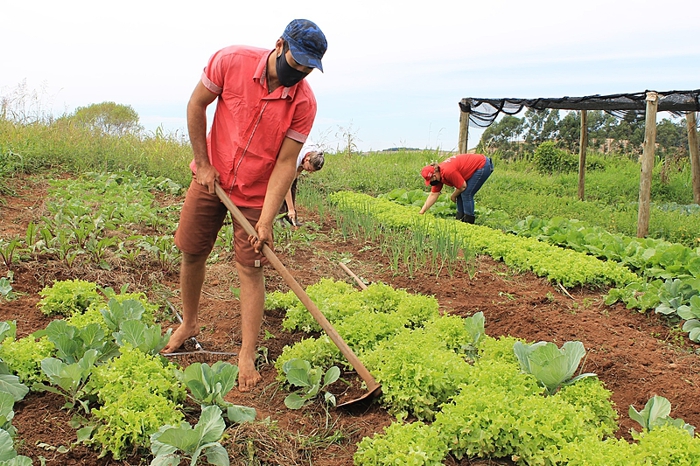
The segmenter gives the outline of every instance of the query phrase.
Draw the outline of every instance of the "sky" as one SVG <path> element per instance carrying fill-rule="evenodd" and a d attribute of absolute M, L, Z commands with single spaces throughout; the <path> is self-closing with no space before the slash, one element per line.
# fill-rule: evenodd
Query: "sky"
<path fill-rule="evenodd" d="M 456 151 L 459 137 L 459 101 L 463 98 L 529 98 L 700 89 L 700 3 L 696 0 L 589 0 L 582 2 L 543 0 L 503 0 L 475 1 L 435 0 L 418 2 L 369 0 L 334 2 L 314 0 L 253 2 L 210 0 L 206 2 L 147 0 L 97 1 L 69 0 L 0 0 L 3 39 L 0 48 L 0 97 L 10 96 L 22 89 L 34 96 L 41 110 L 59 116 L 83 106 L 109 101 L 131 106 L 139 114 L 141 126 L 154 133 L 159 127 L 168 133 L 186 137 L 185 106 L 209 58 L 216 50 L 236 43 L 272 49 L 288 23 L 295 18 L 311 19 L 324 31 L 328 42 L 322 73 L 316 70 L 307 78 L 315 92 L 319 111 L 310 137 L 330 150 L 344 149 L 349 137 L 358 150 L 366 151 L 402 147 Z M 469 148 L 476 145 L 483 129 L 469 128 Z"/>

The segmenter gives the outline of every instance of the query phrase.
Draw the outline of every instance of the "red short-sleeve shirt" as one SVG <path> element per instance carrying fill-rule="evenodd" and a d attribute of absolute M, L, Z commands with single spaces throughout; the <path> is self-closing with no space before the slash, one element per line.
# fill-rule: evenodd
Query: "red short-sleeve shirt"
<path fill-rule="evenodd" d="M 280 86 L 269 94 L 266 77 L 267 60 L 271 50 L 244 46 L 231 46 L 218 51 L 211 57 L 202 77 L 202 83 L 212 92 L 219 95 L 211 129 L 207 137 L 209 159 L 220 175 L 220 183 L 238 207 L 262 208 L 269 179 L 285 136 L 304 144 L 310 132 L 317 112 L 316 98 L 305 79 L 290 88 Z M 190 166 L 194 173 L 196 168 L 193 160 Z"/>
<path fill-rule="evenodd" d="M 460 154 L 451 157 L 439 164 L 441 181 L 438 185 L 431 187 L 431 192 L 440 192 L 444 184 L 452 187 L 459 188 L 478 170 L 484 167 L 486 160 L 486 156 L 479 154 Z"/>

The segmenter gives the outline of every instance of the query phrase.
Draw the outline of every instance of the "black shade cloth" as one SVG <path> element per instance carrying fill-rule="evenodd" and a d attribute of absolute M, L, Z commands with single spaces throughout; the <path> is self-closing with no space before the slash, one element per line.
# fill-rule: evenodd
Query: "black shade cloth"
<path fill-rule="evenodd" d="M 459 103 L 461 110 L 470 114 L 470 125 L 484 128 L 490 126 L 496 119 L 500 113 L 511 115 L 517 114 L 525 108 L 536 110 L 554 109 L 575 110 L 600 110 L 619 118 L 628 118 L 641 119 L 645 118 L 647 92 L 657 92 L 659 96 L 657 112 L 667 111 L 678 117 L 683 116 L 685 112 L 700 111 L 700 89 L 689 91 L 669 91 L 665 92 L 649 91 L 627 94 L 597 95 L 578 97 L 544 98 L 529 99 L 507 98 L 498 99 L 478 98 L 464 98 Z"/>

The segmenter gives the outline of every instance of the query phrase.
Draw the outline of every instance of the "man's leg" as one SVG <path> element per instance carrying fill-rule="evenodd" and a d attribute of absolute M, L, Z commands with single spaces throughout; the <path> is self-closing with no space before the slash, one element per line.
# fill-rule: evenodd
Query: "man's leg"
<path fill-rule="evenodd" d="M 458 220 L 462 220 L 465 214 L 464 203 L 463 205 L 462 197 L 458 195 L 457 200 L 457 210 L 456 219 Z"/>
<path fill-rule="evenodd" d="M 257 340 L 260 332 L 263 316 L 265 295 L 263 267 L 248 267 L 237 263 L 237 267 L 240 283 L 241 325 L 242 343 L 238 361 L 239 373 L 238 380 L 239 390 L 243 392 L 250 391 L 262 378 L 255 367 L 255 362 L 257 350 Z"/>
<path fill-rule="evenodd" d="M 180 277 L 181 296 L 183 307 L 183 322 L 171 336 L 169 342 L 162 351 L 164 353 L 170 353 L 175 351 L 189 338 L 199 334 L 198 315 L 198 309 L 201 291 L 205 277 L 207 254 L 203 255 L 193 255 L 182 252 L 182 257 Z"/>
<path fill-rule="evenodd" d="M 464 209 L 465 217 L 474 217 L 475 210 L 474 201 L 474 196 L 480 189 L 484 183 L 489 177 L 493 170 L 493 168 L 489 158 L 487 160 L 485 166 L 475 172 L 467 181 L 467 188 L 460 195 Z M 473 223 L 471 220 L 467 223 Z"/>

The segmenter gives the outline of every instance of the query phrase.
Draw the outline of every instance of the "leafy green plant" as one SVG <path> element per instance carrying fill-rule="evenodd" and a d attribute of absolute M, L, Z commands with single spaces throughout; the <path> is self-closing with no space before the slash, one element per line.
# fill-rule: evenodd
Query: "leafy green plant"
<path fill-rule="evenodd" d="M 42 298 L 37 304 L 43 313 L 49 316 L 56 315 L 60 315 L 69 316 L 77 312 L 83 313 L 91 304 L 103 300 L 97 291 L 97 286 L 95 283 L 77 279 L 75 280 L 57 281 L 52 286 L 43 288 L 39 293 Z"/>
<path fill-rule="evenodd" d="M 5 466 L 32 466 L 32 461 L 29 457 L 18 455 L 14 447 L 13 439 L 9 433 L 1 429 L 0 430 L 0 465 Z"/>
<path fill-rule="evenodd" d="M 110 264 L 106 261 L 105 257 L 110 248 L 116 246 L 119 242 L 119 238 L 115 237 L 106 237 L 98 238 L 91 236 L 86 240 L 85 249 L 91 260 L 101 268 L 109 271 L 111 268 Z"/>
<path fill-rule="evenodd" d="M 679 308 L 688 302 L 691 297 L 699 295 L 700 291 L 695 289 L 691 284 L 679 279 L 667 279 L 659 292 L 659 298 L 661 302 L 656 308 L 654 312 L 666 315 L 674 315 L 678 313 Z"/>
<path fill-rule="evenodd" d="M 417 207 L 421 208 L 428 196 L 428 192 L 422 189 L 409 190 L 402 188 L 396 188 L 385 194 L 381 194 L 376 197 L 381 198 L 385 198 L 401 205 Z M 431 214 L 437 217 L 446 218 L 452 218 L 455 214 L 455 203 L 451 202 L 449 194 L 442 192 L 430 210 Z"/>
<path fill-rule="evenodd" d="M 254 408 L 236 405 L 223 399 L 236 384 L 238 375 L 238 367 L 225 361 L 217 361 L 211 366 L 205 363 L 193 363 L 186 367 L 184 371 L 176 371 L 176 375 L 179 381 L 189 389 L 190 395 L 194 400 L 202 406 L 209 406 L 214 405 L 226 410 L 227 416 L 230 421 L 240 423 L 255 420 L 256 412 Z"/>
<path fill-rule="evenodd" d="M 0 429 L 4 430 L 14 437 L 17 431 L 15 427 L 11 424 L 14 417 L 14 413 L 13 409 L 15 401 L 14 396 L 10 393 L 4 391 L 0 391 Z"/>
<path fill-rule="evenodd" d="M 175 373 L 176 366 L 160 356 L 149 355 L 127 344 L 119 348 L 119 356 L 108 361 L 95 369 L 89 383 L 90 390 L 99 397 L 100 402 L 106 403 L 114 401 L 122 392 L 127 391 L 137 385 L 143 385 L 150 392 L 178 402 L 184 400 L 186 395 L 185 390 L 176 378 Z"/>
<path fill-rule="evenodd" d="M 681 419 L 674 419 L 669 417 L 671 410 L 671 404 L 666 398 L 659 396 L 654 396 L 647 401 L 645 406 L 641 411 L 637 411 L 634 406 L 630 406 L 629 411 L 630 418 L 638 423 L 645 429 L 649 431 L 661 426 L 670 425 L 685 430 L 693 438 L 696 427 L 686 423 Z"/>
<path fill-rule="evenodd" d="M 106 360 L 116 355 L 116 348 L 111 339 L 106 338 L 104 331 L 100 324 L 92 323 L 80 328 L 70 325 L 64 320 L 57 319 L 53 321 L 46 327 L 45 331 L 46 337 L 55 345 L 57 357 L 68 364 L 72 364 L 78 362 L 90 350 L 96 350 L 100 360 Z"/>
<path fill-rule="evenodd" d="M 21 240 L 17 238 L 7 240 L 0 238 L 0 257 L 8 270 L 12 270 L 13 264 L 15 260 L 15 256 L 20 249 L 21 244 Z"/>
<path fill-rule="evenodd" d="M 478 347 L 480 342 L 485 335 L 485 320 L 483 312 L 480 311 L 469 317 L 464 319 L 464 325 L 470 337 L 470 340 L 462 344 L 463 349 L 467 355 L 473 358 L 477 356 Z"/>
<path fill-rule="evenodd" d="M 4 392 L 8 393 L 14 397 L 14 402 L 22 400 L 29 391 L 28 387 L 20 382 L 19 378 L 17 376 L 10 374 L 0 374 L 0 392 Z"/>
<path fill-rule="evenodd" d="M 236 385 L 238 374 L 238 367 L 227 362 L 223 361 L 217 361 L 211 366 L 205 363 L 195 363 L 191 364 L 182 372 L 176 372 L 178 379 L 189 389 L 193 399 L 202 405 L 212 405 L 225 406 L 229 403 L 222 398 Z"/>
<path fill-rule="evenodd" d="M 127 344 L 119 348 L 120 356 L 96 367 L 86 387 L 86 391 L 97 396 L 97 400 L 101 407 L 92 410 L 94 425 L 90 425 L 81 430 L 81 440 L 91 444 L 100 445 L 102 457 L 109 452 L 118 460 L 138 446 L 148 446 L 150 435 L 166 424 L 175 425 L 182 421 L 184 416 L 178 405 L 186 396 L 185 390 L 174 375 L 175 366 L 160 356 L 151 356 Z"/>
<path fill-rule="evenodd" d="M 648 282 L 644 280 L 636 280 L 628 284 L 622 288 L 611 288 L 605 298 L 604 303 L 607 305 L 611 305 L 618 301 L 623 301 L 626 305 L 627 309 L 637 309 L 642 313 L 650 309 L 654 309 L 660 304 L 659 291 L 663 284 L 662 280 L 653 280 Z"/>
<path fill-rule="evenodd" d="M 12 337 L 6 338 L 0 346 L 0 356 L 10 372 L 18 376 L 21 382 L 31 387 L 34 383 L 46 381 L 46 377 L 41 368 L 41 361 L 46 358 L 52 356 L 55 350 L 55 346 L 50 342 L 46 336 L 38 337 L 34 334 L 15 340 L 12 332 Z"/>
<path fill-rule="evenodd" d="M 108 328 L 114 332 L 118 331 L 123 323 L 130 320 L 141 320 L 145 309 L 142 303 L 133 299 L 127 299 L 123 301 L 120 301 L 113 297 L 109 299 L 106 308 L 99 309 Z"/>
<path fill-rule="evenodd" d="M 180 256 L 179 249 L 174 245 L 173 236 L 171 235 L 166 235 L 162 236 L 146 236 L 142 237 L 139 246 L 153 256 L 161 268 L 165 271 L 173 270 L 178 261 Z"/>
<path fill-rule="evenodd" d="M 444 404 L 431 427 L 437 431 L 454 456 L 459 459 L 464 457 L 495 458 L 514 458 L 518 464 L 545 465 L 561 464 L 560 449 L 567 444 L 589 438 L 599 440 L 610 431 L 610 424 L 596 415 L 600 410 L 596 407 L 606 403 L 610 406 L 609 393 L 594 390 L 593 395 L 601 399 L 568 397 L 561 397 L 559 392 L 553 396 L 541 397 L 543 390 L 534 378 L 520 370 L 517 362 L 481 357 L 473 366 L 467 382 L 459 392 L 449 402 Z M 592 403 L 595 409 L 588 409 L 588 403 Z"/>
<path fill-rule="evenodd" d="M 150 326 L 139 320 L 126 320 L 120 326 L 120 330 L 113 334 L 116 343 L 120 346 L 127 344 L 142 351 L 147 354 L 156 355 L 166 346 L 172 333 L 172 329 L 168 329 L 163 335 L 160 325 Z"/>
<path fill-rule="evenodd" d="M 202 455 L 206 455 L 207 463 L 218 466 L 229 466 L 228 454 L 223 446 L 219 443 L 226 427 L 219 407 L 212 405 L 203 407 L 199 422 L 193 427 L 184 421 L 178 426 L 165 425 L 151 435 L 151 451 L 155 458 L 150 462 L 150 466 L 178 466 L 184 458 L 189 461 L 190 466 L 195 466 Z M 176 454 L 179 450 L 183 454 Z"/>
<path fill-rule="evenodd" d="M 399 464 L 406 465 L 437 466 L 442 465 L 449 450 L 445 441 L 441 438 L 436 430 L 420 421 L 410 423 L 395 422 L 384 429 L 383 433 L 377 434 L 372 437 L 365 437 L 358 443 L 356 452 L 353 458 L 355 466 L 386 466 Z"/>
<path fill-rule="evenodd" d="M 110 454 L 117 460 L 131 454 L 140 447 L 148 447 L 150 443 L 150 435 L 166 424 L 174 425 L 182 421 L 184 416 L 180 408 L 174 401 L 156 393 L 143 384 L 132 383 L 131 387 L 119 387 L 118 393 L 113 393 L 108 401 L 104 401 L 101 407 L 93 409 L 90 424 L 79 431 L 81 441 L 100 447 L 100 457 Z"/>
<path fill-rule="evenodd" d="M 286 379 L 283 369 L 285 363 L 293 359 L 300 359 L 308 361 L 313 367 L 330 367 L 335 364 L 342 364 L 343 357 L 339 350 L 328 336 L 324 334 L 316 338 L 313 337 L 305 338 L 291 346 L 285 346 L 281 355 L 276 359 L 275 364 L 278 373 L 277 380 L 283 383 Z"/>
<path fill-rule="evenodd" d="M 0 281 L 0 297 L 8 301 L 16 298 L 16 293 L 13 291 L 10 279 L 1 276 Z"/>
<path fill-rule="evenodd" d="M 43 360 L 41 364 L 42 369 L 47 376 L 51 385 L 36 384 L 31 388 L 36 391 L 47 391 L 61 395 L 65 397 L 66 401 L 63 408 L 73 410 L 78 404 L 82 407 L 86 414 L 90 412 L 88 404 L 87 394 L 85 390 L 86 384 L 99 357 L 98 350 L 91 349 L 86 351 L 82 357 L 77 362 L 68 364 L 57 358 L 48 358 Z"/>
<path fill-rule="evenodd" d="M 690 299 L 688 304 L 680 306 L 677 311 L 679 317 L 686 320 L 682 327 L 683 331 L 688 332 L 690 340 L 696 342 L 700 342 L 700 295 L 695 295 Z"/>
<path fill-rule="evenodd" d="M 513 349 L 523 372 L 534 375 L 541 385 L 545 387 L 549 394 L 553 394 L 562 386 L 571 384 L 586 377 L 596 376 L 592 373 L 584 373 L 574 377 L 576 371 L 581 360 L 585 355 L 585 350 L 581 342 L 566 342 L 560 349 L 553 343 L 543 341 L 529 345 L 524 344 L 518 341 L 514 345 Z"/>
<path fill-rule="evenodd" d="M 551 174 L 557 172 L 568 172 L 575 171 L 578 167 L 578 161 L 574 156 L 563 150 L 556 147 L 554 142 L 548 141 L 539 145 L 535 151 L 535 164 L 538 172 L 542 174 Z"/>
<path fill-rule="evenodd" d="M 322 368 L 316 367 L 312 367 L 308 361 L 297 359 L 293 359 L 288 361 L 284 364 L 283 369 L 287 382 L 294 387 L 300 387 L 297 391 L 289 394 L 284 401 L 285 405 L 290 409 L 300 409 L 304 406 L 313 401 L 319 394 L 323 393 L 323 398 L 325 405 L 336 406 L 336 401 L 335 396 L 331 393 L 324 390 L 336 381 L 337 381 L 340 375 L 340 370 L 337 366 L 333 366 L 324 372 Z"/>
<path fill-rule="evenodd" d="M 433 420 L 441 405 L 449 400 L 468 379 L 471 367 L 462 353 L 462 345 L 470 340 L 463 320 L 460 316 L 442 316 L 428 322 L 422 327 L 412 329 L 406 328 L 386 340 L 381 342 L 372 350 L 362 355 L 362 359 L 375 378 L 382 386 L 381 403 L 386 406 L 391 414 L 401 417 L 412 415 L 420 420 L 427 421 Z"/>

